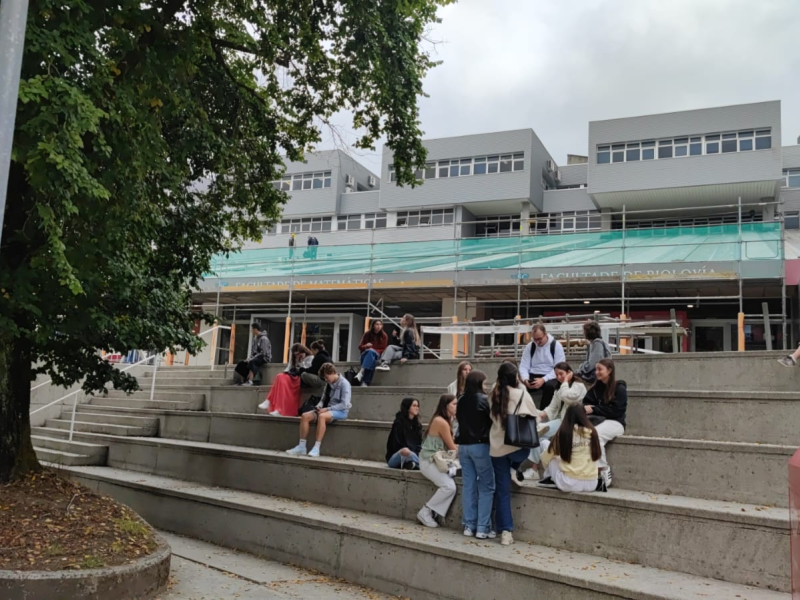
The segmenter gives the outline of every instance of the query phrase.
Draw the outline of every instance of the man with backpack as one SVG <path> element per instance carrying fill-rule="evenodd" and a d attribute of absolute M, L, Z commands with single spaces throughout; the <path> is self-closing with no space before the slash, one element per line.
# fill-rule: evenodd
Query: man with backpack
<path fill-rule="evenodd" d="M 532 328 L 532 342 L 527 345 L 523 352 L 519 369 L 519 375 L 522 381 L 532 394 L 541 390 L 541 398 L 539 410 L 544 410 L 550 403 L 559 384 L 556 378 L 554 369 L 555 365 L 561 362 L 566 362 L 565 353 L 561 344 L 551 335 L 547 333 L 545 325 L 541 323 L 535 323 Z"/>
<path fill-rule="evenodd" d="M 317 258 L 317 251 L 319 244 L 319 242 L 316 237 L 312 235 L 313 236 L 309 236 L 307 244 L 308 248 L 307 253 L 308 251 L 308 258 L 313 260 Z"/>

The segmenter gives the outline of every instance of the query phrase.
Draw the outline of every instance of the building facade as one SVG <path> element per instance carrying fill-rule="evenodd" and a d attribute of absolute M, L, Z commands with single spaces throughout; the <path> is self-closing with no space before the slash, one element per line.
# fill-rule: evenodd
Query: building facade
<path fill-rule="evenodd" d="M 313 154 L 303 163 L 290 163 L 276 187 L 290 193 L 281 221 L 237 256 L 218 262 L 197 295 L 205 303 L 216 293 L 224 306 L 240 306 L 240 318 L 263 318 L 244 306 L 305 302 L 307 314 L 325 310 L 350 328 L 338 359 L 352 358 L 360 320 L 368 311 L 415 312 L 434 320 L 503 318 L 592 311 L 662 316 L 679 307 L 692 334 L 685 349 L 729 350 L 736 344 L 730 328 L 741 311 L 747 315 L 750 348 L 779 347 L 795 341 L 799 269 L 794 266 L 800 250 L 800 145 L 782 144 L 780 101 L 767 102 L 589 122 L 588 156 L 572 155 L 561 165 L 531 129 L 426 140 L 427 164 L 416 172 L 421 184 L 413 188 L 395 186 L 392 152 L 384 147 L 380 174 L 373 174 L 341 150 Z M 301 249 L 312 234 L 321 243 L 318 255 L 286 254 L 290 233 L 296 233 Z M 323 308 L 335 297 L 353 303 L 352 309 Z M 756 319 L 766 305 L 772 324 Z M 277 311 L 276 323 L 291 311 Z M 287 327 L 285 335 L 296 341 L 295 332 Z"/>

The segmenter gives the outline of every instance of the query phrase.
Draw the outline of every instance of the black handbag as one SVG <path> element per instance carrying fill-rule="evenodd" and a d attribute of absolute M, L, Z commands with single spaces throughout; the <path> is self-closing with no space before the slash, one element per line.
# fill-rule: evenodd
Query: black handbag
<path fill-rule="evenodd" d="M 506 415 L 506 422 L 504 444 L 521 448 L 536 448 L 540 446 L 538 431 L 537 418 L 532 415 L 521 415 L 517 414 L 521 405 L 522 397 L 521 397 L 513 414 Z"/>
<path fill-rule="evenodd" d="M 320 402 L 321 398 L 318 396 L 312 395 L 306 401 L 299 409 L 298 416 L 301 416 L 305 413 L 310 412 L 315 410 Z"/>
<path fill-rule="evenodd" d="M 598 425 L 602 423 L 606 420 L 606 418 L 602 416 L 593 414 L 588 414 L 588 418 L 592 425 L 596 427 Z"/>

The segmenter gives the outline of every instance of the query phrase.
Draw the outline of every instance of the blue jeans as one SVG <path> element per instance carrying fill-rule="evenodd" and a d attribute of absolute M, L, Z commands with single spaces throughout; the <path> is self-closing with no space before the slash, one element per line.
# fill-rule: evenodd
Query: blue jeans
<path fill-rule="evenodd" d="M 555 419 L 540 424 L 540 426 L 548 426 L 548 431 L 539 436 L 540 440 L 549 440 L 554 437 L 560 427 L 562 420 L 560 419 Z M 529 460 L 538 465 L 540 462 L 542 449 L 540 447 L 530 449 Z"/>
<path fill-rule="evenodd" d="M 488 444 L 470 444 L 459 446 L 459 457 L 462 469 L 462 481 L 463 485 L 462 500 L 462 518 L 463 526 L 474 532 L 489 534 L 491 527 L 492 506 L 495 490 L 495 478 Z"/>
<path fill-rule="evenodd" d="M 511 499 L 511 468 L 517 468 L 528 456 L 529 450 L 523 448 L 505 456 L 491 458 L 495 480 L 494 504 L 496 529 L 498 532 L 513 531 L 513 520 L 510 503 Z"/>
<path fill-rule="evenodd" d="M 364 375 L 362 381 L 368 385 L 371 383 L 375 372 L 375 368 L 381 356 L 373 349 L 367 349 L 362 353 L 360 358 L 361 366 L 364 371 Z"/>
<path fill-rule="evenodd" d="M 407 456 L 402 456 L 401 451 L 399 451 L 390 457 L 387 463 L 390 468 L 397 469 L 402 469 L 406 463 L 412 463 L 412 468 L 417 469 L 419 468 L 419 460 L 418 455 L 412 452 Z"/>

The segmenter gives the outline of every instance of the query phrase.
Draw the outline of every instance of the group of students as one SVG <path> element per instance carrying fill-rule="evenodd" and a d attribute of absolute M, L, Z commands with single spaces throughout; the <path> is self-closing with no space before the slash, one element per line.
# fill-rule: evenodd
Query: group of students
<path fill-rule="evenodd" d="M 537 485 L 573 492 L 605 491 L 611 484 L 611 470 L 606 459 L 605 444 L 624 433 L 627 402 L 626 382 L 616 379 L 616 368 L 596 323 L 590 322 L 584 328 L 588 343 L 586 359 L 576 372 L 564 359 L 563 347 L 552 347 L 552 338 L 541 323 L 534 326 L 531 344 L 526 347 L 520 369 L 509 359 L 499 366 L 495 383 L 491 390 L 486 390 L 486 375 L 464 361 L 459 365 L 456 379 L 442 396 L 424 434 L 419 418 L 420 404 L 416 398 L 404 397 L 387 441 L 386 460 L 390 468 L 417 469 L 438 488 L 416 516 L 424 526 L 437 527 L 448 511 L 456 495 L 455 473 L 460 465 L 463 485 L 462 504 L 464 535 L 481 539 L 500 537 L 503 545 L 513 544 L 513 518 L 511 508 L 511 488 L 529 478 L 538 479 Z M 540 446 L 531 450 L 506 444 L 506 419 L 510 413 L 537 419 Z M 536 407 L 530 390 L 542 390 L 540 408 Z"/>

